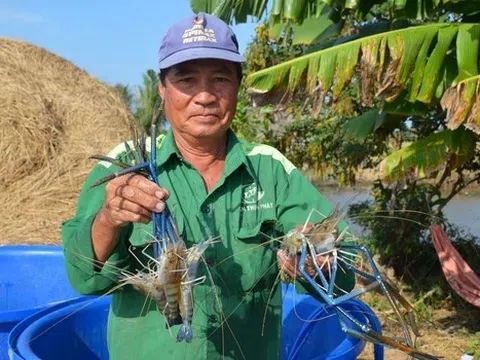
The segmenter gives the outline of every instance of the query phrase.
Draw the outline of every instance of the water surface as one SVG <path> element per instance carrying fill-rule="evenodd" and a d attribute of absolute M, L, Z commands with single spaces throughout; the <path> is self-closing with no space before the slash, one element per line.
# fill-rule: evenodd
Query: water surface
<path fill-rule="evenodd" d="M 480 238 L 480 193 L 476 193 L 466 192 L 468 193 L 457 194 L 444 209 L 444 213 L 448 220 L 462 229 Z M 318 186 L 318 188 L 333 204 L 337 204 L 344 206 L 353 203 L 371 199 L 368 188 L 362 189 L 348 189 L 329 186 Z M 357 231 L 358 229 L 353 229 Z"/>

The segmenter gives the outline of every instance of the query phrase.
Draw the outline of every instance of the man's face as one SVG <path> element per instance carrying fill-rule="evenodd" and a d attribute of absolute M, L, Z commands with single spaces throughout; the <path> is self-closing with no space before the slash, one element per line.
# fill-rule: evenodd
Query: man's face
<path fill-rule="evenodd" d="M 160 83 L 159 88 L 160 94 L 163 100 L 167 118 L 175 132 L 198 138 L 214 138 L 224 136 L 231 123 L 235 113 L 237 99 L 238 85 L 237 69 L 234 63 L 221 60 L 204 59 L 190 61 L 173 66 L 166 72 L 165 84 Z"/>

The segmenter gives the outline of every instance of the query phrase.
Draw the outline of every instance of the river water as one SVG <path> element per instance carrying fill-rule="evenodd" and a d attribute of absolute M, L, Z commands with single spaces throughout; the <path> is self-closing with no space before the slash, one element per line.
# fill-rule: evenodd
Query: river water
<path fill-rule="evenodd" d="M 448 220 L 462 229 L 480 238 L 480 193 L 468 193 L 457 194 L 444 209 L 444 213 Z M 338 204 L 343 207 L 345 205 L 366 200 L 370 198 L 369 189 L 348 189 L 329 186 L 319 186 L 318 189 L 334 204 Z M 360 229 L 353 227 L 355 233 Z"/>

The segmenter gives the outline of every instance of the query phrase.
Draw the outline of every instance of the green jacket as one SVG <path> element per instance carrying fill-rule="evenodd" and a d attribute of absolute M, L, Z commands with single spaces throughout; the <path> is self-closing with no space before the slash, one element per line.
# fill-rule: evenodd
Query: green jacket
<path fill-rule="evenodd" d="M 82 294 L 102 294 L 112 290 L 113 295 L 108 324 L 108 344 L 111 359 L 279 359 L 281 340 L 281 289 L 277 277 L 276 250 L 279 245 L 277 238 L 298 225 L 304 223 L 312 207 L 327 215 L 332 208 L 328 202 L 302 174 L 277 150 L 269 146 L 249 143 L 239 139 L 230 131 L 228 135 L 228 149 L 223 176 L 214 189 L 207 194 L 201 175 L 179 154 L 171 131 L 157 138 L 157 162 L 159 183 L 172 194 L 167 202 L 187 247 L 202 240 L 217 237 L 221 239 L 205 251 L 205 258 L 210 271 L 202 264 L 199 268 L 199 276 L 207 274 L 207 281 L 194 287 L 195 309 L 193 322 L 194 340 L 191 344 L 175 342 L 178 325 L 167 331 L 163 316 L 157 309 L 155 303 L 129 286 L 117 287 L 120 271 L 135 273 L 143 267 L 132 254 L 145 264 L 146 258 L 142 251 L 151 234 L 151 224 L 131 224 L 123 228 L 119 244 L 100 272 L 93 265 L 93 252 L 91 244 L 91 225 L 104 200 L 104 186 L 89 189 L 90 184 L 119 168 L 108 163 L 100 162 L 91 172 L 80 194 L 76 216 L 62 224 L 62 236 L 68 275 L 73 287 Z M 336 284 L 348 291 L 354 286 L 353 275 L 341 275 Z M 124 144 L 117 147 L 108 155 L 129 163 Z M 319 221 L 322 217 L 315 215 L 311 221 Z"/>

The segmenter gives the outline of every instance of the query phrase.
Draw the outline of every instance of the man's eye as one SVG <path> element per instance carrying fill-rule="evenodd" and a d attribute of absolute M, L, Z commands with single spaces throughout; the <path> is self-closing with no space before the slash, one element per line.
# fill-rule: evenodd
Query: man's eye
<path fill-rule="evenodd" d="M 193 77 L 182 77 L 184 78 L 180 78 L 179 81 L 180 82 L 191 82 L 193 81 Z"/>
<path fill-rule="evenodd" d="M 231 80 L 227 77 L 217 77 L 216 76 L 215 81 L 220 82 L 228 82 Z"/>

